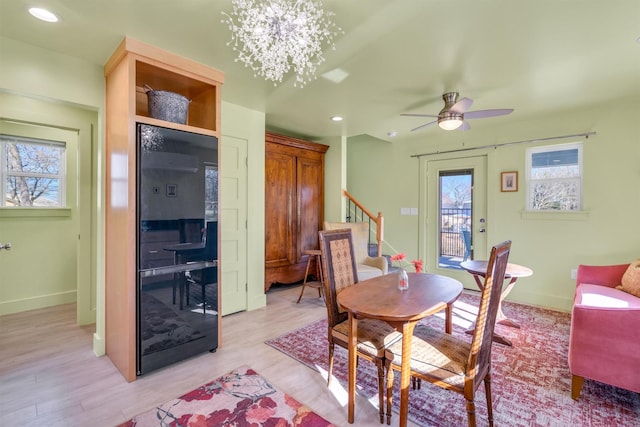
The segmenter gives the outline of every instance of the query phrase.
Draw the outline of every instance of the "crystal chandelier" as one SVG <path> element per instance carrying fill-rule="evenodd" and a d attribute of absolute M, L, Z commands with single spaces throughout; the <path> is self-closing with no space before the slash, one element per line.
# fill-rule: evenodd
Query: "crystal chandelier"
<path fill-rule="evenodd" d="M 324 61 L 322 47 L 325 43 L 335 49 L 333 38 L 342 31 L 330 19 L 335 13 L 323 10 L 320 0 L 232 0 L 233 10 L 229 14 L 222 12 L 225 17 L 222 22 L 227 24 L 232 34 L 232 38 L 226 45 L 233 45 L 233 50 L 239 52 L 235 62 L 240 61 L 253 70 L 255 76 L 259 75 L 277 84 L 292 68 L 296 75 L 294 86 L 302 87 L 311 80 L 315 79 L 316 67 Z"/>

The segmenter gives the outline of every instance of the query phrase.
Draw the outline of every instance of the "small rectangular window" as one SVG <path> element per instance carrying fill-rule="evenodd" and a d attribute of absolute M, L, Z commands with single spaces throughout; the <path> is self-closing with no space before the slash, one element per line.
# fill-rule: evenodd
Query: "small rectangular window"
<path fill-rule="evenodd" d="M 205 220 L 206 222 L 218 220 L 218 169 L 217 165 L 209 164 L 205 164 Z"/>
<path fill-rule="evenodd" d="M 0 188 L 3 195 L 0 206 L 5 207 L 44 207 L 48 208 L 65 206 L 65 144 L 59 142 L 5 135 L 0 135 Z"/>
<path fill-rule="evenodd" d="M 566 144 L 531 148 L 527 150 L 527 209 L 534 211 L 577 211 L 582 209 L 582 143 Z"/>

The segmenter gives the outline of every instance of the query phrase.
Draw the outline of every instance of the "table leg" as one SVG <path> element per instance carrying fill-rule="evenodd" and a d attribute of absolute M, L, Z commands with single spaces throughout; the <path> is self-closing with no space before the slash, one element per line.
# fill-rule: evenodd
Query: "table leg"
<path fill-rule="evenodd" d="M 498 309 L 497 315 L 496 322 L 500 324 L 516 328 L 520 328 L 520 325 L 511 319 L 510 319 L 503 313 L 502 308 L 502 302 L 511 291 L 515 284 L 518 277 L 511 277 L 510 281 L 503 291 L 501 295 L 500 302 Z"/>
<path fill-rule="evenodd" d="M 452 325 L 453 307 L 453 303 L 449 304 L 447 304 L 445 311 L 445 333 L 450 334 L 452 334 Z"/>
<path fill-rule="evenodd" d="M 508 318 L 502 311 L 502 302 L 510 292 L 517 281 L 517 277 L 511 277 L 511 278 L 507 286 L 503 289 L 498 306 L 496 321 L 496 323 L 517 328 L 521 327 L 514 321 Z M 503 336 L 494 332 L 493 341 L 508 346 L 512 346 L 512 342 Z M 484 284 L 480 275 L 474 275 L 473 276 L 480 290 L 484 291 Z M 465 332 L 470 335 L 473 335 L 476 323 L 475 320 L 470 327 Z"/>
<path fill-rule="evenodd" d="M 357 327 L 358 319 L 351 313 L 349 313 L 348 348 L 348 421 L 351 425 L 354 421 L 355 397 L 355 390 L 357 362 Z"/>
<path fill-rule="evenodd" d="M 186 278 L 184 272 L 180 273 L 179 274 L 179 309 L 183 311 L 184 303 L 184 294 Z"/>
<path fill-rule="evenodd" d="M 409 397 L 410 375 L 411 346 L 413 333 L 415 326 L 415 322 L 405 322 L 402 327 L 402 357 L 401 368 L 400 391 L 400 408 L 399 427 L 406 427 L 408 418 L 408 401 Z"/>
<path fill-rule="evenodd" d="M 182 273 L 178 273 L 179 287 L 178 291 L 179 293 L 179 309 L 183 311 L 184 303 L 184 294 L 186 278 L 184 272 L 180 272 Z M 187 262 L 181 254 L 176 253 L 175 262 L 177 264 L 181 264 Z M 174 288 L 175 290 L 175 285 Z"/>

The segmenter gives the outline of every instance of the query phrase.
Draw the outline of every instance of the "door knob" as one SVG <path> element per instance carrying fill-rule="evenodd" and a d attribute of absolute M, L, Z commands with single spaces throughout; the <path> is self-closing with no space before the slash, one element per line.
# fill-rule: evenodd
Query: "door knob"
<path fill-rule="evenodd" d="M 10 250 L 11 248 L 11 243 L 8 243 L 4 244 L 0 243 L 0 250 L 4 249 L 6 250 Z"/>

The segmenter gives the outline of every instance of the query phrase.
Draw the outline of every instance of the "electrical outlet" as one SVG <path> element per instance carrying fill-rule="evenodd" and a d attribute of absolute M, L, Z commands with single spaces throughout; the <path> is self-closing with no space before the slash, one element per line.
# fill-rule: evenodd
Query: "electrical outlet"
<path fill-rule="evenodd" d="M 577 277 L 577 269 L 571 269 L 570 272 L 570 278 L 572 279 L 576 279 Z"/>

